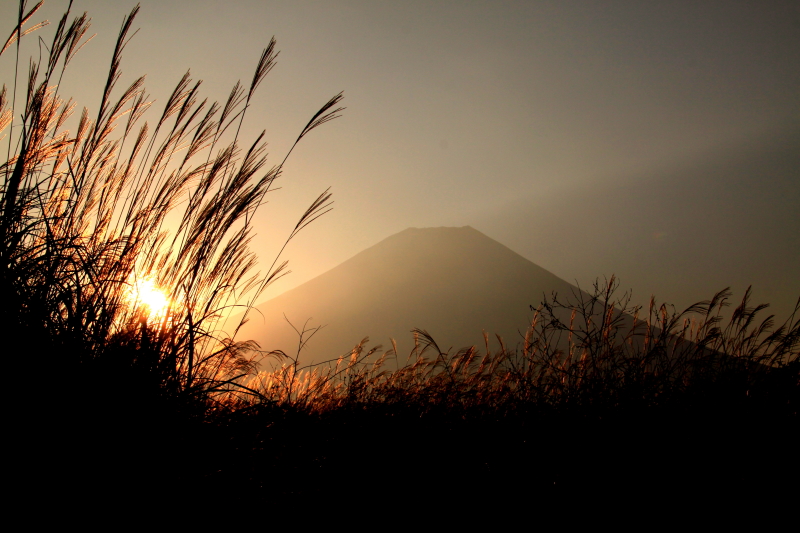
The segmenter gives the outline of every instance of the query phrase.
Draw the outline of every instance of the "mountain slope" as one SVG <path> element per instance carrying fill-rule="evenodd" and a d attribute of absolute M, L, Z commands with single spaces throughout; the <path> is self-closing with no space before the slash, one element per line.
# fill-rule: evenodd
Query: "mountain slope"
<path fill-rule="evenodd" d="M 566 296 L 578 289 L 467 225 L 460 228 L 409 228 L 382 241 L 314 279 L 256 307 L 236 338 L 256 340 L 264 350 L 280 349 L 290 355 L 297 354 L 299 336 L 285 319 L 301 330 L 308 319 L 308 327 L 325 326 L 308 341 L 300 360 L 305 363 L 331 359 L 348 352 L 364 337 L 369 336 L 369 347 L 380 343 L 386 349 L 391 347 L 390 338 L 396 338 L 400 359 L 404 360 L 413 347 L 412 328 L 426 329 L 443 349 L 485 344 L 482 331 L 489 333 L 495 349 L 497 345 L 494 334 L 500 334 L 508 347 L 519 344 L 532 316 L 529 306 L 537 304 L 554 291 Z"/>

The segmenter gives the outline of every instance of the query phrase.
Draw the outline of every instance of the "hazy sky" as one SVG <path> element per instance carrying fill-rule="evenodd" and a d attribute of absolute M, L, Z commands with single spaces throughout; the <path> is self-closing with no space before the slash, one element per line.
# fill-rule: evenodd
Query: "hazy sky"
<path fill-rule="evenodd" d="M 307 136 L 285 166 L 281 187 L 259 214 L 259 234 L 254 243 L 265 269 L 308 204 L 329 185 L 334 193 L 335 210 L 308 228 L 285 252 L 293 272 L 264 295 L 276 295 L 327 270 L 365 248 L 408 227 L 470 225 L 568 281 L 589 285 L 596 276 L 616 274 L 641 302 L 651 294 L 682 307 L 732 285 L 738 298 L 752 282 L 757 300 L 770 302 L 783 319 L 800 295 L 800 13 L 797 1 L 529 1 L 525 2 L 375 1 L 143 1 L 135 26 L 141 28 L 124 53 L 119 88 L 146 72 L 148 89 L 158 109 L 188 67 L 211 99 L 223 100 L 237 79 L 248 80 L 261 52 L 274 34 L 281 52 L 247 116 L 243 138 L 249 141 L 266 128 L 272 162 L 277 163 L 313 113 L 333 95 L 344 89 L 344 116 Z M 75 0 L 74 12 L 89 11 L 97 37 L 77 56 L 60 91 L 95 111 L 120 23 L 135 2 Z M 49 19 L 55 24 L 39 33 L 49 38 L 68 1 L 48 0 L 33 20 Z M 0 2 L 3 39 L 11 32 L 16 16 L 16 0 Z M 13 54 L 0 57 L 0 81 L 12 84 Z M 24 58 L 35 52 L 35 40 L 29 38 Z"/>

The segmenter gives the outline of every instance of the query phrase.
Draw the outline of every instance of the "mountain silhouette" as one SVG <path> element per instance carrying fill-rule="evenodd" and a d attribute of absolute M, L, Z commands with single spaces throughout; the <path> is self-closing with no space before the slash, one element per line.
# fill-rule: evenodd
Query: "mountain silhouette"
<path fill-rule="evenodd" d="M 313 335 L 300 353 L 300 362 L 306 364 L 332 359 L 347 353 L 365 337 L 369 337 L 368 347 L 380 344 L 385 349 L 392 348 L 391 339 L 396 339 L 399 360 L 404 361 L 414 346 L 412 328 L 426 329 L 443 350 L 484 345 L 483 331 L 489 333 L 492 349 L 500 348 L 495 335 L 501 336 L 506 346 L 512 348 L 520 344 L 533 314 L 530 309 L 554 292 L 570 298 L 577 288 L 471 227 L 410 228 L 387 238 L 319 276 L 258 306 L 250 312 L 248 321 L 237 334 L 237 340 L 255 340 L 265 350 L 281 350 L 292 357 L 298 353 L 299 337 L 296 329 L 324 326 Z"/>

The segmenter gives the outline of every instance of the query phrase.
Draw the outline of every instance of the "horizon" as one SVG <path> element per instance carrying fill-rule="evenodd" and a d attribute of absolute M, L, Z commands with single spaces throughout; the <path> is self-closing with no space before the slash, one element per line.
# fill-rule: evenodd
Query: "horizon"
<path fill-rule="evenodd" d="M 344 116 L 309 135 L 288 160 L 278 191 L 257 216 L 259 231 L 253 242 L 262 271 L 268 267 L 302 211 L 321 192 L 331 185 L 335 209 L 303 232 L 286 250 L 293 275 L 278 281 L 258 301 L 263 302 L 310 280 L 406 227 L 471 226 L 562 279 L 588 287 L 594 279 L 615 275 L 640 304 L 654 297 L 682 309 L 730 285 L 735 301 L 752 284 L 754 303 L 769 303 L 778 321 L 785 320 L 800 294 L 800 236 L 796 230 L 800 197 L 800 21 L 795 3 L 778 1 L 749 5 L 721 2 L 669 4 L 618 2 L 596 6 L 549 2 L 459 3 L 417 2 L 400 7 L 359 2 L 330 4 L 238 1 L 220 5 L 212 2 L 174 2 L 164 5 L 144 1 L 134 27 L 140 30 L 124 50 L 119 91 L 141 73 L 157 109 L 185 70 L 204 82 L 200 94 L 222 101 L 236 79 L 247 80 L 270 36 L 275 35 L 281 53 L 242 129 L 245 140 L 266 127 L 271 163 L 277 165 L 310 115 L 332 95 L 344 89 Z M 75 1 L 73 15 L 87 10 L 97 36 L 76 57 L 62 83 L 63 93 L 95 112 L 120 20 L 136 4 Z M 48 19 L 55 24 L 68 3 L 48 1 L 30 23 Z M 13 53 L 0 57 L 0 73 L 11 91 Z M 20 58 L 38 55 L 36 38 L 24 41 Z M 14 20 L 16 4 L 0 6 L 0 20 Z M 53 25 L 33 35 L 51 35 Z"/>
<path fill-rule="evenodd" d="M 606 290 L 611 289 L 609 301 L 619 312 L 617 327 L 621 335 L 634 334 L 634 324 L 641 340 L 643 327 L 661 315 L 661 300 L 651 309 L 630 302 L 627 292 L 615 278 L 599 279 L 594 286 L 579 286 L 561 278 L 470 226 L 456 227 L 408 228 L 384 239 L 317 277 L 259 304 L 246 313 L 231 316 L 232 325 L 247 316 L 237 333 L 238 338 L 255 342 L 265 351 L 279 351 L 308 365 L 315 365 L 349 353 L 362 341 L 364 351 L 374 348 L 397 363 L 414 350 L 418 330 L 430 335 L 444 352 L 451 354 L 470 347 L 489 352 L 504 350 L 521 351 L 534 324 L 543 325 L 538 315 L 556 317 L 564 324 L 572 324 L 571 310 L 597 297 L 600 306 L 605 306 Z M 715 305 L 708 311 L 722 320 L 720 327 L 724 329 L 745 295 L 723 295 L 729 306 L 721 309 Z M 685 310 L 667 305 L 663 312 L 696 323 L 703 320 L 703 314 L 696 309 L 684 315 Z M 768 313 L 761 312 L 756 319 L 757 324 L 765 320 Z M 591 316 L 591 321 L 603 320 L 603 312 Z M 263 369 L 276 362 L 267 357 Z M 756 303 L 749 298 L 748 309 Z M 599 313 L 592 303 L 592 313 Z"/>
<path fill-rule="evenodd" d="M 514 254 L 555 276 L 581 291 L 590 291 L 596 281 L 601 284 L 609 282 L 612 277 L 620 284 L 615 294 L 619 297 L 626 293 L 630 294 L 632 305 L 645 309 L 650 297 L 652 296 L 659 305 L 663 303 L 673 307 L 677 312 L 681 312 L 696 304 L 710 300 L 716 293 L 726 289 L 731 289 L 731 294 L 726 309 L 722 310 L 722 316 L 728 318 L 735 308 L 741 303 L 746 291 L 735 292 L 732 287 L 724 287 L 682 307 L 674 302 L 654 294 L 649 296 L 644 303 L 639 299 L 633 299 L 632 290 L 628 287 L 613 273 L 606 276 L 598 276 L 587 283 L 582 283 L 577 279 L 569 280 L 565 279 L 557 273 L 545 268 L 511 248 L 470 225 L 463 226 L 443 226 L 417 227 L 411 226 L 386 237 L 359 251 L 350 257 L 322 272 L 282 290 L 278 291 L 266 298 L 261 299 L 255 303 L 253 307 L 259 307 L 288 294 L 296 293 L 300 289 L 309 284 L 348 264 L 368 251 L 382 245 L 387 241 L 411 230 L 471 229 L 499 244 Z M 774 310 L 775 306 L 769 302 L 756 301 L 751 297 L 750 304 L 768 304 L 765 315 L 774 314 L 776 321 L 779 325 L 789 318 L 790 314 L 781 315 Z M 531 296 L 531 305 L 535 306 L 539 303 L 538 296 Z M 759 294 L 756 288 L 751 286 L 751 293 Z M 795 305 L 800 298 L 800 292 L 794 301 Z M 786 306 L 789 311 L 793 309 Z"/>

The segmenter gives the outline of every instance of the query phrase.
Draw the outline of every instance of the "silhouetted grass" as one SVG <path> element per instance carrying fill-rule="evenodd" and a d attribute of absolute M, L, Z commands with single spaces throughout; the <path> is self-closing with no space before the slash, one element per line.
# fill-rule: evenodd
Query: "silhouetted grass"
<path fill-rule="evenodd" d="M 266 170 L 264 133 L 242 147 L 238 133 L 256 89 L 274 65 L 277 52 L 274 38 L 260 56 L 250 85 L 236 83 L 223 105 L 200 98 L 200 82 L 192 82 L 188 72 L 181 78 L 154 124 L 141 123 L 150 105 L 142 76 L 122 91 L 117 90 L 122 55 L 138 6 L 122 21 L 103 92 L 95 114 L 84 108 L 73 131 L 65 129 L 77 105 L 58 94 L 58 83 L 86 39 L 90 21 L 85 13 L 71 19 L 69 8 L 59 22 L 42 61 L 30 60 L 27 76 L 15 77 L 10 95 L 4 84 L 0 97 L 0 126 L 7 131 L 7 159 L 0 167 L 2 198 L 0 202 L 0 331 L 13 348 L 6 352 L 6 374 L 20 386 L 20 396 L 44 413 L 63 412 L 64 431 L 73 436 L 91 434 L 83 443 L 111 438 L 110 427 L 127 434 L 131 424 L 172 426 L 178 420 L 206 417 L 225 406 L 219 395 L 231 389 L 247 393 L 239 381 L 253 369 L 253 343 L 236 342 L 221 329 L 221 320 L 233 305 L 248 305 L 286 266 L 274 264 L 265 275 L 254 272 L 255 258 L 247 247 L 252 235 L 252 218 L 281 172 L 283 162 Z M 172 304 L 157 317 L 141 302 L 133 301 L 129 293 L 144 279 L 161 289 Z M 2 51 L 19 55 L 20 40 L 43 24 L 25 28 L 42 3 L 29 10 L 21 0 L 17 24 Z M 313 129 L 337 116 L 341 94 L 332 97 L 301 130 L 295 144 Z M 289 239 L 330 207 L 330 194 L 326 191 L 305 211 Z M 17 81 L 28 84 L 18 101 Z M 75 424 L 86 417 L 86 427 Z"/>
<path fill-rule="evenodd" d="M 229 484 L 281 494 L 333 494 L 344 488 L 502 487 L 603 486 L 617 482 L 651 485 L 696 479 L 715 484 L 749 484 L 791 466 L 785 451 L 797 443 L 800 299 L 790 320 L 776 328 L 772 317 L 760 319 L 765 306 L 750 307 L 749 290 L 724 326 L 721 312 L 730 296 L 727 290 L 680 313 L 653 302 L 647 310 L 631 307 L 614 280 L 564 301 L 555 295 L 536 308 L 523 347 L 492 352 L 475 346 L 444 353 L 426 331 L 415 330 L 415 346 L 408 356 L 359 344 L 348 355 L 306 368 L 299 358 L 275 352 L 272 367 L 257 367 L 258 346 L 223 333 L 220 321 L 231 306 L 249 306 L 268 283 L 280 276 L 284 263 L 259 276 L 247 245 L 252 234 L 252 216 L 281 172 L 282 163 L 265 171 L 263 135 L 241 150 L 238 132 L 254 92 L 276 61 L 275 40 L 263 51 L 249 86 L 235 85 L 224 105 L 206 103 L 187 73 L 178 84 L 153 127 L 139 123 L 150 105 L 141 77 L 115 97 L 121 57 L 138 5 L 123 22 L 97 114 L 82 111 L 74 133 L 64 129 L 76 106 L 58 95 L 57 82 L 85 40 L 89 18 L 63 15 L 42 64 L 30 61 L 25 102 L 16 102 L 16 88 L 0 95 L 0 130 L 10 129 L 0 202 L 0 329 L 6 342 L 6 368 L 17 447 L 34 467 L 33 483 L 116 485 L 138 482 L 166 483 L 172 488 Z M 170 309 L 156 315 L 128 295 L 139 279 L 150 279 L 168 294 Z M 311 118 L 296 140 L 337 115 L 340 93 Z M 289 239 L 330 207 L 327 190 L 304 212 Z M 17 26 L 3 50 L 8 53 L 26 33 L 24 27 L 39 5 L 28 11 L 23 0 Z"/>
<path fill-rule="evenodd" d="M 388 477 L 369 481 L 383 487 L 462 487 L 501 486 L 529 489 L 560 485 L 601 488 L 619 485 L 676 489 L 690 485 L 751 490 L 765 482 L 776 483 L 798 469 L 791 451 L 798 441 L 798 406 L 800 402 L 800 300 L 792 317 L 776 328 L 772 316 L 758 318 L 765 306 L 750 307 L 748 291 L 725 324 L 721 315 L 730 295 L 728 289 L 680 313 L 652 301 L 646 313 L 630 305 L 627 295 L 615 296 L 618 284 L 613 278 L 588 296 L 579 292 L 564 300 L 555 295 L 536 308 L 523 347 L 492 352 L 472 346 L 453 353 L 443 351 L 425 331 L 415 330 L 415 348 L 396 366 L 396 351 L 364 350 L 365 340 L 348 355 L 325 364 L 302 368 L 293 360 L 255 375 L 248 385 L 263 395 L 238 414 L 258 429 L 246 448 L 270 466 L 251 479 L 257 484 L 268 478 L 267 469 L 304 477 L 324 472 L 347 479 L 356 457 L 370 457 Z M 270 460 L 275 441 L 291 445 L 289 465 Z M 325 493 L 325 488 L 299 486 L 293 490 Z M 284 424 L 288 433 L 304 435 L 275 439 Z M 393 467 L 402 478 L 391 477 Z"/>

